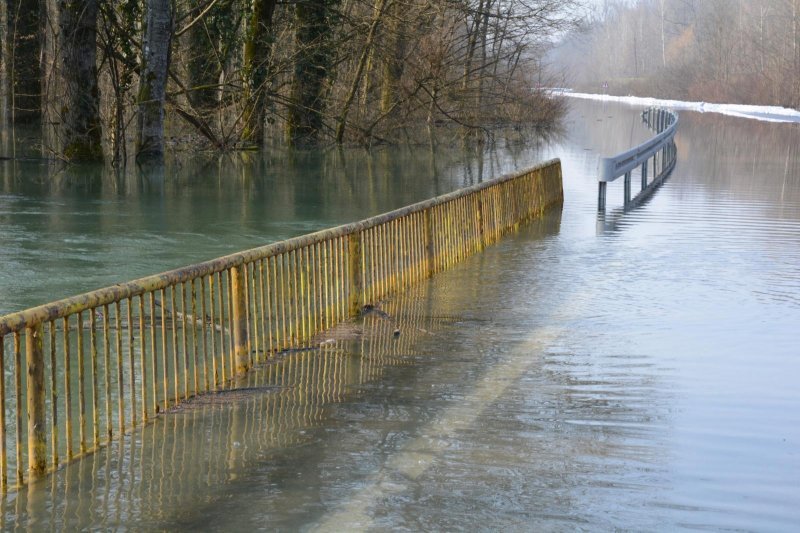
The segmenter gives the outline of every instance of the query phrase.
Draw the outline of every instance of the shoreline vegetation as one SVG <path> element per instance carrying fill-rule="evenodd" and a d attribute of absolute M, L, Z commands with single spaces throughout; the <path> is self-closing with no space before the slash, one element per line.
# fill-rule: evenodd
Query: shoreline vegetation
<path fill-rule="evenodd" d="M 121 166 L 134 160 L 161 161 L 166 150 L 190 149 L 226 152 L 276 146 L 308 148 L 342 145 L 369 146 L 387 144 L 433 142 L 434 130 L 454 132 L 464 140 L 483 142 L 499 129 L 552 128 L 564 111 L 564 101 L 551 98 L 541 87 L 550 85 L 543 60 L 555 37 L 578 25 L 580 1 L 532 0 L 507 2 L 499 0 L 301 0 L 286 3 L 275 0 L 43 0 L 0 3 L 2 125 L 6 131 L 21 125 L 41 128 L 41 157 L 71 162 L 92 161 Z"/>

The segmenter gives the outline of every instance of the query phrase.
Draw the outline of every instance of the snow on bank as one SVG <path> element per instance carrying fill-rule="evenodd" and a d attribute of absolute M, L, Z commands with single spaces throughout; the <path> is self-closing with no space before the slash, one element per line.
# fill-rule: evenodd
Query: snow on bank
<path fill-rule="evenodd" d="M 717 113 L 737 117 L 772 122 L 779 122 L 800 123 L 800 111 L 776 106 L 763 106 L 732 104 L 721 104 L 701 102 L 692 102 L 672 100 L 664 100 L 646 97 L 601 95 L 601 94 L 578 93 L 559 89 L 552 93 L 567 97 L 601 101 L 618 102 L 632 105 L 653 106 L 706 113 Z"/>

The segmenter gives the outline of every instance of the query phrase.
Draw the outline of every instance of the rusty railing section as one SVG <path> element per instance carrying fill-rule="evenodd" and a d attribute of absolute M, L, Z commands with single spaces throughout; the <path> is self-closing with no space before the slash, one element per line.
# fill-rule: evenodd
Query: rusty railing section
<path fill-rule="evenodd" d="M 16 488 L 152 420 L 156 415 L 195 395 L 224 388 L 235 377 L 284 349 L 307 346 L 317 334 L 357 314 L 365 304 L 376 302 L 458 262 L 563 201 L 560 161 L 554 160 L 520 173 L 509 175 L 358 222 L 310 234 L 76 296 L 0 317 L 0 366 L 4 370 L 0 385 L 0 494 Z"/>

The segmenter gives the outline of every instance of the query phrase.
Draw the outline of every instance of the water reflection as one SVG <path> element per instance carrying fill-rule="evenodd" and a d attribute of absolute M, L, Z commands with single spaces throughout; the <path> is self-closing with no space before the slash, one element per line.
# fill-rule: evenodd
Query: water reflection
<path fill-rule="evenodd" d="M 87 165 L 64 167 L 50 161 L 0 160 L 0 314 L 135 278 L 374 215 L 482 181 L 486 178 L 530 166 L 541 160 L 542 144 L 519 145 L 518 138 L 499 138 L 493 146 L 385 147 L 369 151 L 361 149 L 227 154 L 177 154 L 161 166 L 132 165 L 122 170 Z"/>
<path fill-rule="evenodd" d="M 463 339 L 441 352 L 442 342 L 462 330 L 476 335 L 486 322 L 471 310 L 470 301 L 485 299 L 497 286 L 478 287 L 474 279 L 481 269 L 497 270 L 506 262 L 500 253 L 475 260 L 479 269 L 461 270 L 460 278 L 444 284 L 426 283 L 382 305 L 380 313 L 367 313 L 360 322 L 347 324 L 323 336 L 321 349 L 285 353 L 247 375 L 234 389 L 202 397 L 160 417 L 156 422 L 93 455 L 67 466 L 49 478 L 5 499 L 2 529 L 41 527 L 55 529 L 95 527 L 167 528 L 206 527 L 230 529 L 267 516 L 274 527 L 292 527 L 324 515 L 376 470 L 383 461 L 435 418 L 441 407 L 463 399 L 491 366 L 491 358 L 463 351 L 470 340 Z M 526 238 L 537 240 L 557 233 L 561 216 L 557 213 L 526 228 Z M 222 519 L 220 506 L 227 506 L 234 518 Z M 452 376 L 462 368 L 469 374 L 453 383 Z M 489 350 L 494 334 L 480 343 Z"/>
<path fill-rule="evenodd" d="M 133 529 L 306 529 L 647 530 L 712 529 L 795 531 L 800 518 L 797 482 L 800 477 L 800 394 L 797 387 L 800 310 L 800 157 L 797 127 L 682 112 L 678 164 L 671 178 L 647 204 L 618 218 L 614 231 L 596 234 L 597 158 L 628 144 L 639 109 L 575 102 L 569 142 L 544 148 L 542 157 L 563 157 L 566 198 L 562 217 L 547 218 L 383 306 L 392 320 L 372 316 L 322 351 L 293 353 L 254 374 L 241 392 L 165 416 L 124 443 L 66 468 L 29 492 L 5 498 L 4 528 L 129 527 Z M 463 168 L 441 181 L 465 179 Z M 602 118 L 586 125 L 587 112 Z"/>

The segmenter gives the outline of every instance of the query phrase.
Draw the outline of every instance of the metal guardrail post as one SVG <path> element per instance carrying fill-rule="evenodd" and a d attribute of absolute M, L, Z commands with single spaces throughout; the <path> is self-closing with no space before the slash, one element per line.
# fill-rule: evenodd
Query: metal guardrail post
<path fill-rule="evenodd" d="M 631 171 L 625 173 L 624 178 L 624 204 L 627 205 L 630 203 L 631 197 Z"/>
<path fill-rule="evenodd" d="M 647 185 L 648 173 L 648 168 L 647 161 L 646 161 L 642 164 L 641 171 L 641 188 L 642 190 L 646 189 Z"/>
<path fill-rule="evenodd" d="M 231 295 L 233 306 L 233 331 L 235 371 L 236 374 L 242 374 L 248 370 L 250 366 L 247 321 L 247 308 L 245 288 L 245 280 L 242 271 L 246 266 L 235 266 L 230 268 L 231 284 Z"/>
<path fill-rule="evenodd" d="M 32 479 L 41 475 L 46 471 L 47 463 L 46 428 L 43 339 L 44 331 L 42 323 L 32 327 L 26 328 L 27 398 L 28 438 L 28 453 L 29 473 Z"/>
<path fill-rule="evenodd" d="M 598 202 L 598 209 L 604 212 L 606 204 L 606 194 L 607 182 L 599 181 Z"/>

